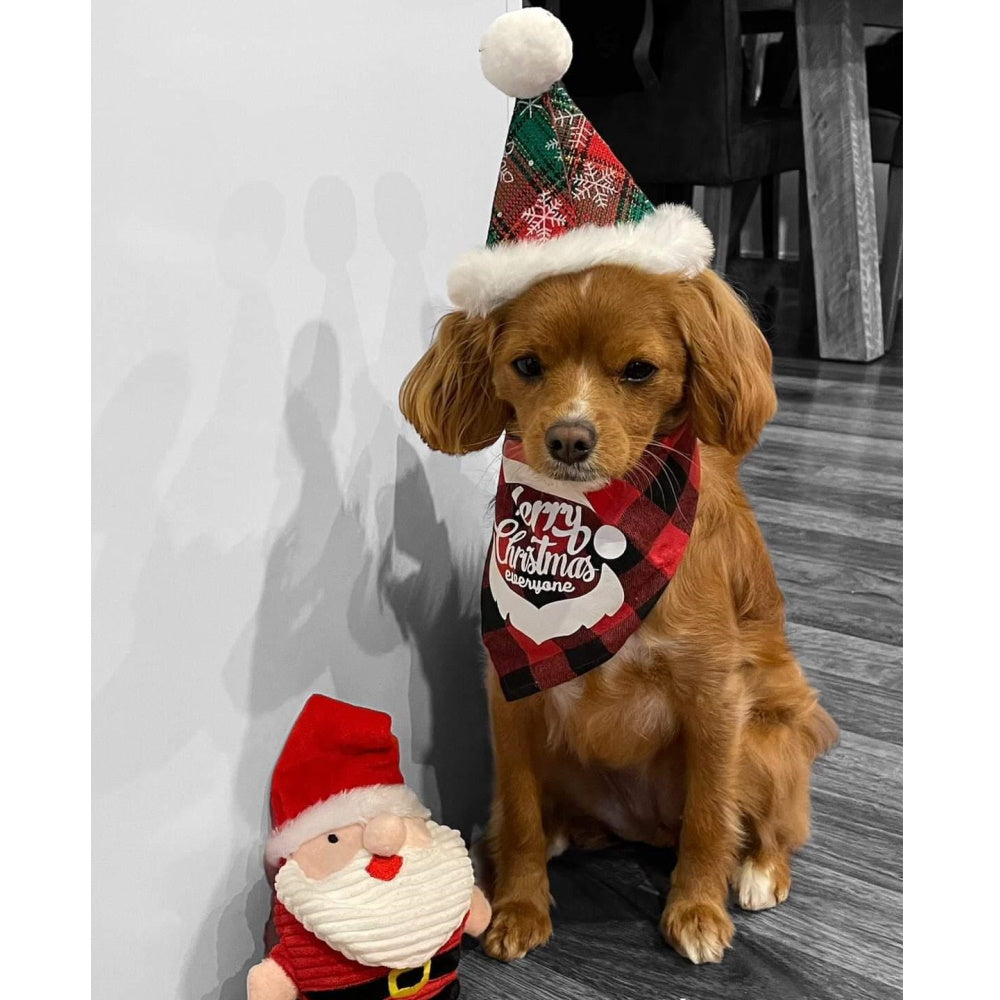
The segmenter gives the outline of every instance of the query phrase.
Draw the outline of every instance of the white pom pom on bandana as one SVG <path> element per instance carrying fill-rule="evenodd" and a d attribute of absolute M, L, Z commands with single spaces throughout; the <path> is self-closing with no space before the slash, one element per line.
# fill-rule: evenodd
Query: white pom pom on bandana
<path fill-rule="evenodd" d="M 509 12 L 498 17 L 487 30 L 481 41 L 480 54 L 482 70 L 487 80 L 507 95 L 515 98 L 528 99 L 539 96 L 564 75 L 572 60 L 572 42 L 568 32 L 559 19 L 543 8 L 533 7 Z"/>

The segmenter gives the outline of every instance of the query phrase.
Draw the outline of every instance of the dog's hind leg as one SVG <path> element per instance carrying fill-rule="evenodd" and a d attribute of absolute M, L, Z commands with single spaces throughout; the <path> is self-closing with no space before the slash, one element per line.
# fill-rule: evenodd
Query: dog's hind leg
<path fill-rule="evenodd" d="M 775 906 L 787 900 L 791 884 L 790 856 L 807 841 L 810 828 L 810 808 L 809 789 L 812 764 L 818 752 L 826 750 L 836 735 L 836 728 L 824 710 L 816 704 L 813 713 L 800 720 L 782 720 L 766 717 L 753 720 L 745 729 L 740 784 L 740 804 L 743 816 L 744 842 L 731 881 L 738 904 L 746 910 L 760 910 Z"/>

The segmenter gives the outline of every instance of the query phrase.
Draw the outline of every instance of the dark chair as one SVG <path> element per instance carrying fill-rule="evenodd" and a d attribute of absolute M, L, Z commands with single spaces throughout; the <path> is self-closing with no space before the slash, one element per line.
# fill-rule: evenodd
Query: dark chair
<path fill-rule="evenodd" d="M 566 77 L 567 89 L 653 201 L 692 201 L 693 186 L 704 186 L 703 214 L 716 242 L 716 268 L 723 272 L 739 245 L 739 233 L 760 188 L 765 255 L 776 253 L 778 179 L 781 173 L 804 169 L 801 111 L 798 105 L 794 14 L 789 9 L 741 15 L 738 0 L 619 0 L 610 18 L 606 2 L 548 0 L 544 5 L 563 20 L 574 41 L 574 59 Z M 889 108 L 870 113 L 874 161 L 892 164 L 885 244 L 881 258 L 886 338 L 891 337 L 901 283 L 901 197 L 902 115 Z M 811 258 L 803 196 L 800 245 L 802 306 L 806 318 L 813 313 Z M 748 37 L 780 33 L 782 42 L 769 48 L 762 74 L 755 74 Z M 889 90 L 895 77 L 891 66 L 882 60 L 883 77 L 873 74 L 873 90 Z"/>
<path fill-rule="evenodd" d="M 693 185 L 705 186 L 704 217 L 716 240 L 718 269 L 723 270 L 762 178 L 799 168 L 804 160 L 800 114 L 795 108 L 747 104 L 740 14 L 737 0 L 623 0 L 614 6 L 614 17 L 608 17 L 606 4 L 574 0 L 546 5 L 564 21 L 574 41 L 574 59 L 566 78 L 566 87 L 652 200 L 690 200 Z"/>

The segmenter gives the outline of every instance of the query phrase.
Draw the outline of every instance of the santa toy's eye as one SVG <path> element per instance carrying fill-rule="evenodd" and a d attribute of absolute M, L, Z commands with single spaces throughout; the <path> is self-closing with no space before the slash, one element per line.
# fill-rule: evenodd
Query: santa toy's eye
<path fill-rule="evenodd" d="M 339 838 L 335 833 L 330 833 L 327 837 L 328 842 L 331 844 L 335 844 L 339 842 Z"/>

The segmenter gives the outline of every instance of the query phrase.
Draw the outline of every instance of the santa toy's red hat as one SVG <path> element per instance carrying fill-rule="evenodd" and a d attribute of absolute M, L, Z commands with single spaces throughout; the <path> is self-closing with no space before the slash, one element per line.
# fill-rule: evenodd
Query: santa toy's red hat
<path fill-rule="evenodd" d="M 428 818 L 429 812 L 405 783 L 399 767 L 399 748 L 387 714 L 315 694 L 310 697 L 293 726 L 273 772 L 270 803 L 273 828 L 265 848 L 265 860 L 274 867 L 310 839 L 337 828 L 367 821 L 382 812 L 404 817 Z"/>

